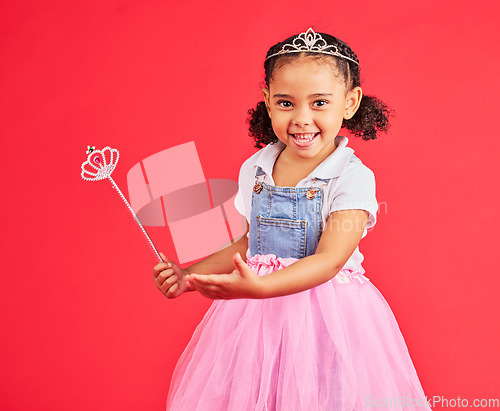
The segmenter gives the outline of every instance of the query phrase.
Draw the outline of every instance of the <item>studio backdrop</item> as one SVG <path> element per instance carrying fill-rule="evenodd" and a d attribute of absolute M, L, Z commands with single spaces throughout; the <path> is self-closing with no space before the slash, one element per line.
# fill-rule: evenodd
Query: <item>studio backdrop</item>
<path fill-rule="evenodd" d="M 157 290 L 151 274 L 156 258 L 119 194 L 107 180 L 92 182 L 81 179 L 81 165 L 87 158 L 88 147 L 118 149 L 120 156 L 112 177 L 139 216 L 156 247 L 184 267 L 239 238 L 245 227 L 233 204 L 240 165 L 257 150 L 248 134 L 247 111 L 262 100 L 263 62 L 269 46 L 309 27 L 332 34 L 347 42 L 359 57 L 364 94 L 377 96 L 395 112 L 389 132 L 367 142 L 340 130 L 356 153 L 375 174 L 379 210 L 377 223 L 360 245 L 366 274 L 387 300 L 396 316 L 427 397 L 469 400 L 499 398 L 498 255 L 498 156 L 500 146 L 495 125 L 499 79 L 497 2 L 394 1 L 262 1 L 244 2 L 102 1 L 0 2 L 0 59 L 1 213 L 2 217 L 0 311 L 0 409 L 5 410 L 163 410 L 174 365 L 211 301 L 193 292 L 170 301 Z"/>

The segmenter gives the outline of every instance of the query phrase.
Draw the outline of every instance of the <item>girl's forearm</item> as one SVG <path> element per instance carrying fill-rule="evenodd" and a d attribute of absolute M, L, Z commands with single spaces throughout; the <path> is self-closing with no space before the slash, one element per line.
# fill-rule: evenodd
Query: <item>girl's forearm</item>
<path fill-rule="evenodd" d="M 326 254 L 318 253 L 301 259 L 287 267 L 264 276 L 260 277 L 262 286 L 262 298 L 268 298 L 282 296 L 297 293 L 317 286 L 331 279 L 339 272 L 342 267 L 330 256 Z"/>
<path fill-rule="evenodd" d="M 235 270 L 233 263 L 233 255 L 238 251 L 242 257 L 243 261 L 246 261 L 246 252 L 248 248 L 248 239 L 245 233 L 239 240 L 227 247 L 214 253 L 202 260 L 184 269 L 189 273 L 206 274 L 228 274 Z"/>

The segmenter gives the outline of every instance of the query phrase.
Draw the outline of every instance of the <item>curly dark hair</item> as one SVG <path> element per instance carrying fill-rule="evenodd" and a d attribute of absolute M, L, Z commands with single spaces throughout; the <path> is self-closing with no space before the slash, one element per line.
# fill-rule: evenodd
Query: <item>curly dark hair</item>
<path fill-rule="evenodd" d="M 375 97 L 363 95 L 358 110 L 350 119 L 344 119 L 341 128 L 345 128 L 358 137 L 362 137 L 363 140 L 377 139 L 377 131 L 387 132 L 389 126 L 389 118 L 394 113 L 382 101 Z M 274 72 L 291 60 L 300 59 L 305 57 L 319 60 L 330 64 L 339 78 L 341 78 L 348 90 L 361 85 L 359 65 L 354 63 L 349 60 L 332 55 L 306 52 L 282 54 L 266 59 L 264 63 L 265 77 L 265 83 L 268 88 Z M 279 140 L 273 130 L 271 121 L 264 101 L 260 101 L 254 108 L 248 110 L 249 135 L 255 139 L 255 148 L 262 148 L 262 144 L 275 144 Z M 329 45 L 334 45 L 340 53 L 359 63 L 358 58 L 348 45 L 339 39 L 326 33 L 319 33 Z M 295 35 L 271 47 L 266 55 L 269 56 L 281 50 L 284 44 L 290 44 L 297 36 Z"/>

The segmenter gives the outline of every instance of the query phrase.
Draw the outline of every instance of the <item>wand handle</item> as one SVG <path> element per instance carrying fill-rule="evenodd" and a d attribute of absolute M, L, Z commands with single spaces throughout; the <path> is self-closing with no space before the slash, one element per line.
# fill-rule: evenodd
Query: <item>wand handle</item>
<path fill-rule="evenodd" d="M 117 185 L 114 181 L 111 176 L 107 176 L 113 186 L 117 191 L 123 201 L 132 215 L 135 221 L 138 225 L 149 244 L 151 249 L 155 254 L 159 262 L 164 262 L 160 255 L 150 238 L 143 226 L 139 220 L 136 214 L 123 194 Z"/>

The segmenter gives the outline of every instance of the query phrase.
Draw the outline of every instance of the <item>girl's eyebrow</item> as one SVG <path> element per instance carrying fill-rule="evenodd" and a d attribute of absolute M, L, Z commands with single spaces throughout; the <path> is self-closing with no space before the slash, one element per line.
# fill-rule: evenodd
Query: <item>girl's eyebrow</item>
<path fill-rule="evenodd" d="M 330 93 L 316 93 L 309 96 L 310 98 L 313 97 L 321 97 L 332 96 L 332 94 Z M 291 96 L 286 94 L 274 94 L 273 97 L 276 98 L 291 98 Z"/>
<path fill-rule="evenodd" d="M 315 93 L 315 94 L 308 96 L 311 97 L 322 97 L 333 96 L 333 94 L 329 93 Z"/>

